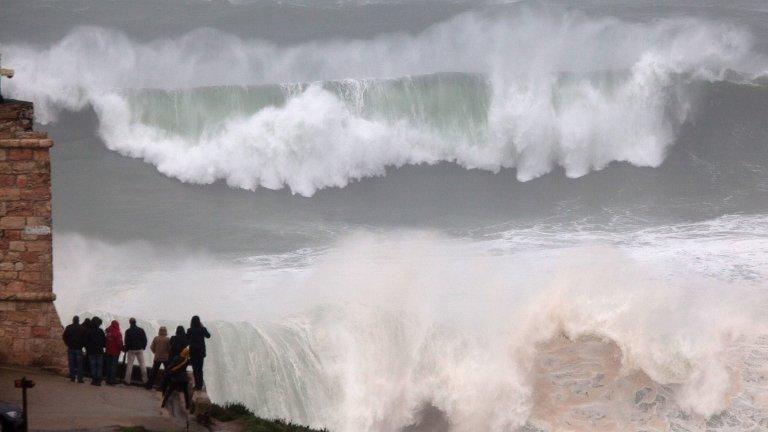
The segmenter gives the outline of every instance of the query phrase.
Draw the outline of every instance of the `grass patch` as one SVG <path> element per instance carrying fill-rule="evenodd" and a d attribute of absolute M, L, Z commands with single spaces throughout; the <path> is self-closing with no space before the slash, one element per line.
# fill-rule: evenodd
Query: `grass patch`
<path fill-rule="evenodd" d="M 298 425 L 278 419 L 274 420 L 269 420 L 258 417 L 251 411 L 241 403 L 231 403 L 223 406 L 212 403 L 210 410 L 210 417 L 222 422 L 227 422 L 236 420 L 241 421 L 244 426 L 244 432 L 327 432 L 326 429 L 319 430 L 300 425 Z"/>

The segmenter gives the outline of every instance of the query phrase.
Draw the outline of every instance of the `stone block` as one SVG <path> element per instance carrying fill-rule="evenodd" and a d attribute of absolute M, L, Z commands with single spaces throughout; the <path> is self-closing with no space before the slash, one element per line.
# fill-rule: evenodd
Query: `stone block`
<path fill-rule="evenodd" d="M 20 241 L 10 241 L 9 244 L 9 250 L 12 251 L 19 251 L 21 252 L 26 251 L 26 242 Z"/>
<path fill-rule="evenodd" d="M 37 217 L 33 216 L 31 217 L 27 217 L 26 220 L 26 226 L 32 227 L 33 226 L 50 226 L 51 222 L 50 218 L 42 217 Z"/>
<path fill-rule="evenodd" d="M 42 276 L 39 272 L 31 271 L 19 271 L 18 274 L 18 279 L 27 282 L 37 282 L 41 281 L 42 277 Z"/>
<path fill-rule="evenodd" d="M 10 283 L 18 278 L 18 272 L 14 271 L 2 271 L 4 272 L 0 272 L 0 280 Z"/>
<path fill-rule="evenodd" d="M 26 225 L 26 218 L 22 217 L 12 216 L 7 216 L 0 218 L 0 229 L 23 229 Z"/>
<path fill-rule="evenodd" d="M 35 338 L 45 338 L 49 337 L 50 329 L 49 327 L 41 326 L 33 326 L 32 329 L 32 337 Z"/>
<path fill-rule="evenodd" d="M 21 191 L 14 186 L 10 188 L 6 187 L 0 187 L 0 201 L 12 201 L 19 200 L 21 196 Z M 15 176 L 10 176 L 13 177 L 15 183 Z M 1 172 L 1 166 L 0 169 Z"/>
<path fill-rule="evenodd" d="M 32 150 L 28 149 L 13 148 L 8 150 L 7 156 L 7 160 L 12 161 L 28 161 L 33 159 L 33 154 Z"/>
<path fill-rule="evenodd" d="M 39 161 L 49 161 L 50 157 L 49 152 L 46 148 L 46 150 L 34 150 L 33 157 L 34 160 Z"/>
<path fill-rule="evenodd" d="M 38 202 L 34 203 L 34 209 L 33 213 L 35 216 L 50 217 L 52 213 L 51 210 L 51 205 L 49 201 L 44 201 L 42 202 Z"/>
<path fill-rule="evenodd" d="M 16 185 L 17 177 L 16 175 L 10 174 L 2 174 L 4 175 L 0 175 L 0 187 L 6 188 L 7 187 L 12 187 Z"/>
<path fill-rule="evenodd" d="M 7 203 L 7 216 L 24 216 L 26 217 L 34 215 L 34 203 L 29 201 L 16 201 Z"/>
<path fill-rule="evenodd" d="M 32 263 L 41 262 L 40 257 L 41 259 L 41 253 L 39 252 L 28 251 L 28 252 L 21 253 L 20 257 L 23 262 L 28 263 Z"/>
<path fill-rule="evenodd" d="M 50 183 L 50 173 L 33 173 L 25 176 L 25 182 L 24 187 L 30 187 L 34 188 L 39 187 L 47 187 Z M 21 187 L 21 186 L 17 179 L 17 185 Z"/>
<path fill-rule="evenodd" d="M 47 240 L 38 240 L 36 241 L 30 241 L 25 243 L 26 249 L 32 252 L 48 252 L 52 250 L 51 242 Z"/>
<path fill-rule="evenodd" d="M 50 188 L 46 187 L 40 187 L 36 188 L 26 189 L 20 191 L 20 199 L 24 200 L 35 201 L 50 201 L 51 197 Z"/>

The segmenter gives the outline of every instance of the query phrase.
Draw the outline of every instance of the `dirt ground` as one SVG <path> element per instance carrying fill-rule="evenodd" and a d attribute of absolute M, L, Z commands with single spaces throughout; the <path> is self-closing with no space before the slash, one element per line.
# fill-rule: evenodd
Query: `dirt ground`
<path fill-rule="evenodd" d="M 0 367 L 0 401 L 21 405 L 21 390 L 14 387 L 14 380 L 25 377 L 34 381 L 37 385 L 28 391 L 30 430 L 109 430 L 118 427 L 142 427 L 155 431 L 187 430 L 187 423 L 184 416 L 178 418 L 172 417 L 160 407 L 161 395 L 156 391 L 150 391 L 140 387 L 131 387 L 120 385 L 112 387 L 104 385 L 98 387 L 90 385 L 87 379 L 85 384 L 75 383 L 64 377 L 34 369 L 6 367 Z M 190 418 L 189 430 L 204 430 Z"/>

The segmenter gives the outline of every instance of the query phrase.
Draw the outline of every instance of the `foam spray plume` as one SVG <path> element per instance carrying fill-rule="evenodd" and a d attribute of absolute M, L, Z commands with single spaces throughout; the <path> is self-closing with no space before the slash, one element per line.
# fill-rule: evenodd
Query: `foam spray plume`
<path fill-rule="evenodd" d="M 569 177 L 578 177 L 618 160 L 641 166 L 658 166 L 690 108 L 685 82 L 723 79 L 729 69 L 755 74 L 764 70 L 752 51 L 750 33 L 728 25 L 691 19 L 669 19 L 649 24 L 634 24 L 611 19 L 597 19 L 571 13 L 532 9 L 510 16 L 491 17 L 468 13 L 414 35 L 383 35 L 371 40 L 315 42 L 283 48 L 259 40 L 245 40 L 213 30 L 197 30 L 177 39 L 137 43 L 117 31 L 83 26 L 46 50 L 13 45 L 3 48 L 22 76 L 8 88 L 13 96 L 35 101 L 40 122 L 53 121 L 60 109 L 77 110 L 91 104 L 99 117 L 101 137 L 110 149 L 148 161 L 164 174 L 186 182 L 206 184 L 221 180 L 236 188 L 287 188 L 306 197 L 326 187 L 342 187 L 359 178 L 384 175 L 388 167 L 446 162 L 493 171 L 515 167 L 519 181 L 531 180 L 561 166 Z M 470 76 L 440 75 L 453 71 Z"/>
<path fill-rule="evenodd" d="M 713 415 L 726 416 L 743 427 L 766 420 L 762 386 L 754 379 L 763 366 L 750 360 L 750 356 L 766 349 L 764 308 L 768 300 L 760 288 L 691 277 L 691 266 L 661 257 L 647 259 L 648 249 L 606 246 L 527 250 L 499 255 L 489 249 L 427 233 L 380 236 L 361 233 L 348 238 L 300 272 L 287 269 L 260 273 L 258 288 L 242 276 L 244 269 L 221 264 L 211 265 L 211 257 L 187 257 L 177 264 L 161 263 L 171 281 L 184 274 L 189 266 L 216 270 L 189 275 L 184 291 L 187 301 L 177 311 L 181 320 L 186 306 L 211 318 L 213 332 L 209 392 L 216 399 L 245 401 L 262 415 L 287 418 L 344 431 L 368 430 L 395 431 L 418 422 L 418 414 L 425 405 L 439 409 L 455 431 L 512 430 L 527 425 L 555 431 L 567 421 L 574 430 L 624 430 L 631 428 L 697 430 L 726 430 L 705 422 Z M 161 309 L 177 292 L 151 294 L 160 310 L 134 300 L 149 297 L 155 284 L 122 291 L 117 281 L 100 282 L 87 263 L 66 258 L 88 255 L 84 250 L 68 249 L 59 257 L 65 270 L 56 277 L 72 277 L 99 291 L 117 290 L 114 302 L 134 304 L 144 315 L 174 319 Z M 160 262 L 146 247 L 119 248 L 69 239 L 63 241 L 124 263 L 142 259 Z M 81 292 L 78 305 L 59 305 L 64 310 L 87 310 L 96 296 Z M 214 300 L 204 275 L 227 284 L 227 290 Z M 161 319 L 150 325 L 172 324 Z M 102 302 L 99 307 L 116 309 Z"/>

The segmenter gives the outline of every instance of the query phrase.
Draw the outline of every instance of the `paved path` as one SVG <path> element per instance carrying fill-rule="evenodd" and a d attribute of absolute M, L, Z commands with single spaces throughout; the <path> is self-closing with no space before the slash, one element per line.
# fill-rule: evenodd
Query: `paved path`
<path fill-rule="evenodd" d="M 103 385 L 98 388 L 87 383 L 83 384 L 72 383 L 67 378 L 33 369 L 0 367 L 0 401 L 21 404 L 21 390 L 14 388 L 14 380 L 24 376 L 36 382 L 36 386 L 28 392 L 30 429 L 39 430 L 69 430 L 100 429 L 115 426 L 141 426 L 154 431 L 186 430 L 186 419 L 173 418 L 160 408 L 160 392 L 149 391 L 139 387 L 129 387 L 121 385 L 112 387 Z M 190 430 L 198 429 L 197 425 L 190 418 Z"/>

